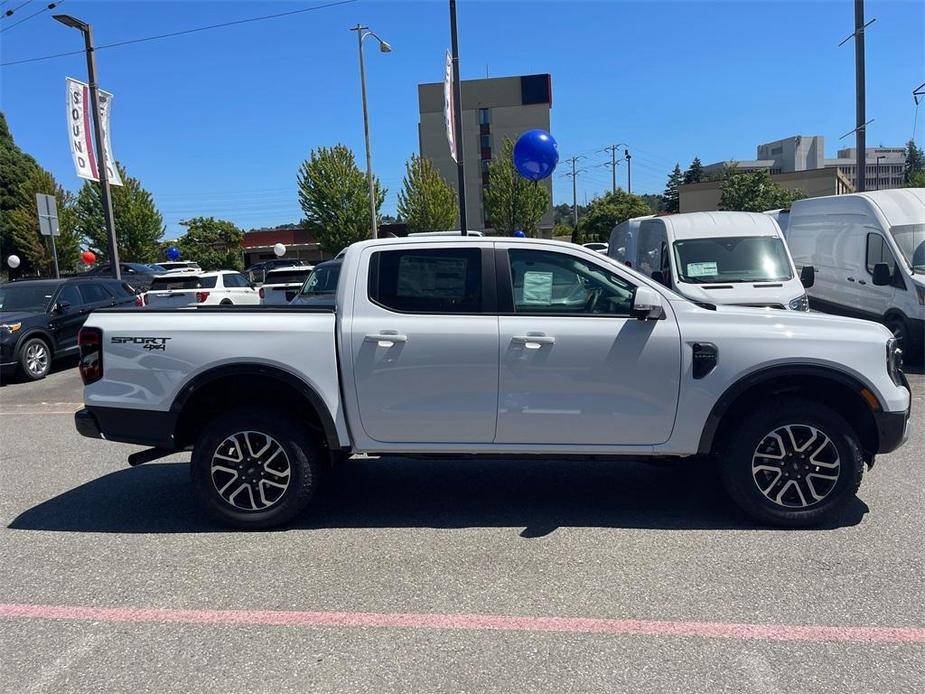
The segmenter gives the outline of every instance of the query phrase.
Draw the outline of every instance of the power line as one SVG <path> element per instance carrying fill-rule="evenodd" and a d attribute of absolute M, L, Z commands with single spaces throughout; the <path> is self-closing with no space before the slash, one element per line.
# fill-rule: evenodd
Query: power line
<path fill-rule="evenodd" d="M 55 8 L 64 2 L 66 0 L 61 0 L 57 3 L 53 2 L 22 19 L 0 30 L 0 33 L 4 33 L 38 15 Z"/>
<path fill-rule="evenodd" d="M 13 9 L 7 10 L 4 14 L 5 18 L 11 16 L 19 10 L 32 2 L 32 0 L 27 0 L 21 4 Z"/>
<path fill-rule="evenodd" d="M 94 50 L 118 47 L 195 33 L 209 30 L 296 15 L 312 11 L 354 3 L 358 0 L 337 0 L 324 4 L 302 9 L 221 23 L 174 32 L 105 44 L 97 45 Z M 54 54 L 0 63 L 0 67 L 10 66 L 20 64 L 37 62 L 71 55 L 84 54 L 85 50 L 77 50 Z"/>

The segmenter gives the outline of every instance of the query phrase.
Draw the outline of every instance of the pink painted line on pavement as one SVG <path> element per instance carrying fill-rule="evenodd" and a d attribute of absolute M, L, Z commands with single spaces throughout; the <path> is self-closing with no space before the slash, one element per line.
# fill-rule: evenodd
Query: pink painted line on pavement
<path fill-rule="evenodd" d="M 22 410 L 17 411 L 0 411 L 0 416 L 26 416 L 49 415 L 73 415 L 77 410 L 36 410 L 32 411 Z"/>
<path fill-rule="evenodd" d="M 925 627 L 777 625 L 568 617 L 543 617 L 495 615 L 286 611 L 258 610 L 225 610 L 142 608 L 114 608 L 25 604 L 0 604 L 0 618 L 110 622 L 200 624 L 215 625 L 272 625 L 294 627 L 358 627 L 443 630 L 470 630 L 547 632 L 792 641 L 830 641 L 876 643 L 925 643 Z"/>

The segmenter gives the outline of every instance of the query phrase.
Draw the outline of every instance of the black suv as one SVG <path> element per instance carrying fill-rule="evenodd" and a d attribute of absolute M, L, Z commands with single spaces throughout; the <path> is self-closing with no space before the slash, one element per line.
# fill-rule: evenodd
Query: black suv
<path fill-rule="evenodd" d="M 78 353 L 77 334 L 91 312 L 99 308 L 117 306 L 128 307 L 142 303 L 129 283 L 109 278 L 74 277 L 65 279 L 20 280 L 0 285 L 0 370 L 13 372 L 18 366 L 29 380 L 36 380 L 46 377 L 53 359 Z"/>
<path fill-rule="evenodd" d="M 149 289 L 154 277 L 164 274 L 168 271 L 160 266 L 154 266 L 138 263 L 122 262 L 120 268 L 122 279 L 139 291 L 145 291 Z M 95 267 L 88 271 L 81 274 L 80 277 L 112 277 L 112 269 L 110 264 L 106 263 Z"/>

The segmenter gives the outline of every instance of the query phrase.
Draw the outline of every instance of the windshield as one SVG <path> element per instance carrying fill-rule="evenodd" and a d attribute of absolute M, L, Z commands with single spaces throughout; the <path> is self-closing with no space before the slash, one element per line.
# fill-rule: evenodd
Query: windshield
<path fill-rule="evenodd" d="M 157 272 L 165 272 L 166 268 L 160 265 L 156 264 L 148 264 L 147 267 Z"/>
<path fill-rule="evenodd" d="M 276 271 L 270 271 L 266 273 L 264 283 L 269 285 L 272 284 L 302 284 L 307 277 L 310 271 L 306 269 L 307 270 Z"/>
<path fill-rule="evenodd" d="M 908 264 L 916 272 L 925 273 L 925 224 L 910 224 L 890 227 L 890 232 L 900 251 Z"/>
<path fill-rule="evenodd" d="M 341 264 L 337 263 L 329 266 L 321 266 L 313 270 L 303 285 L 300 291 L 300 295 L 307 295 L 328 294 L 335 293 L 339 275 Z"/>
<path fill-rule="evenodd" d="M 56 287 L 52 286 L 8 286 L 0 286 L 0 311 L 8 312 L 17 311 L 44 311 Z"/>
<path fill-rule="evenodd" d="M 675 241 L 674 248 L 677 274 L 680 282 L 695 283 L 774 281 L 790 280 L 793 276 L 783 240 L 775 236 L 753 236 L 749 237 L 718 237 Z"/>

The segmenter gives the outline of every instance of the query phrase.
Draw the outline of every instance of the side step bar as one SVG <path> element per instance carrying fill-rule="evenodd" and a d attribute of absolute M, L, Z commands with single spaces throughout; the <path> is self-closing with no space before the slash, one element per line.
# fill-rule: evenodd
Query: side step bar
<path fill-rule="evenodd" d="M 152 448 L 134 453 L 129 455 L 127 461 L 129 465 L 133 467 L 162 458 L 177 452 L 176 450 L 161 448 Z"/>

